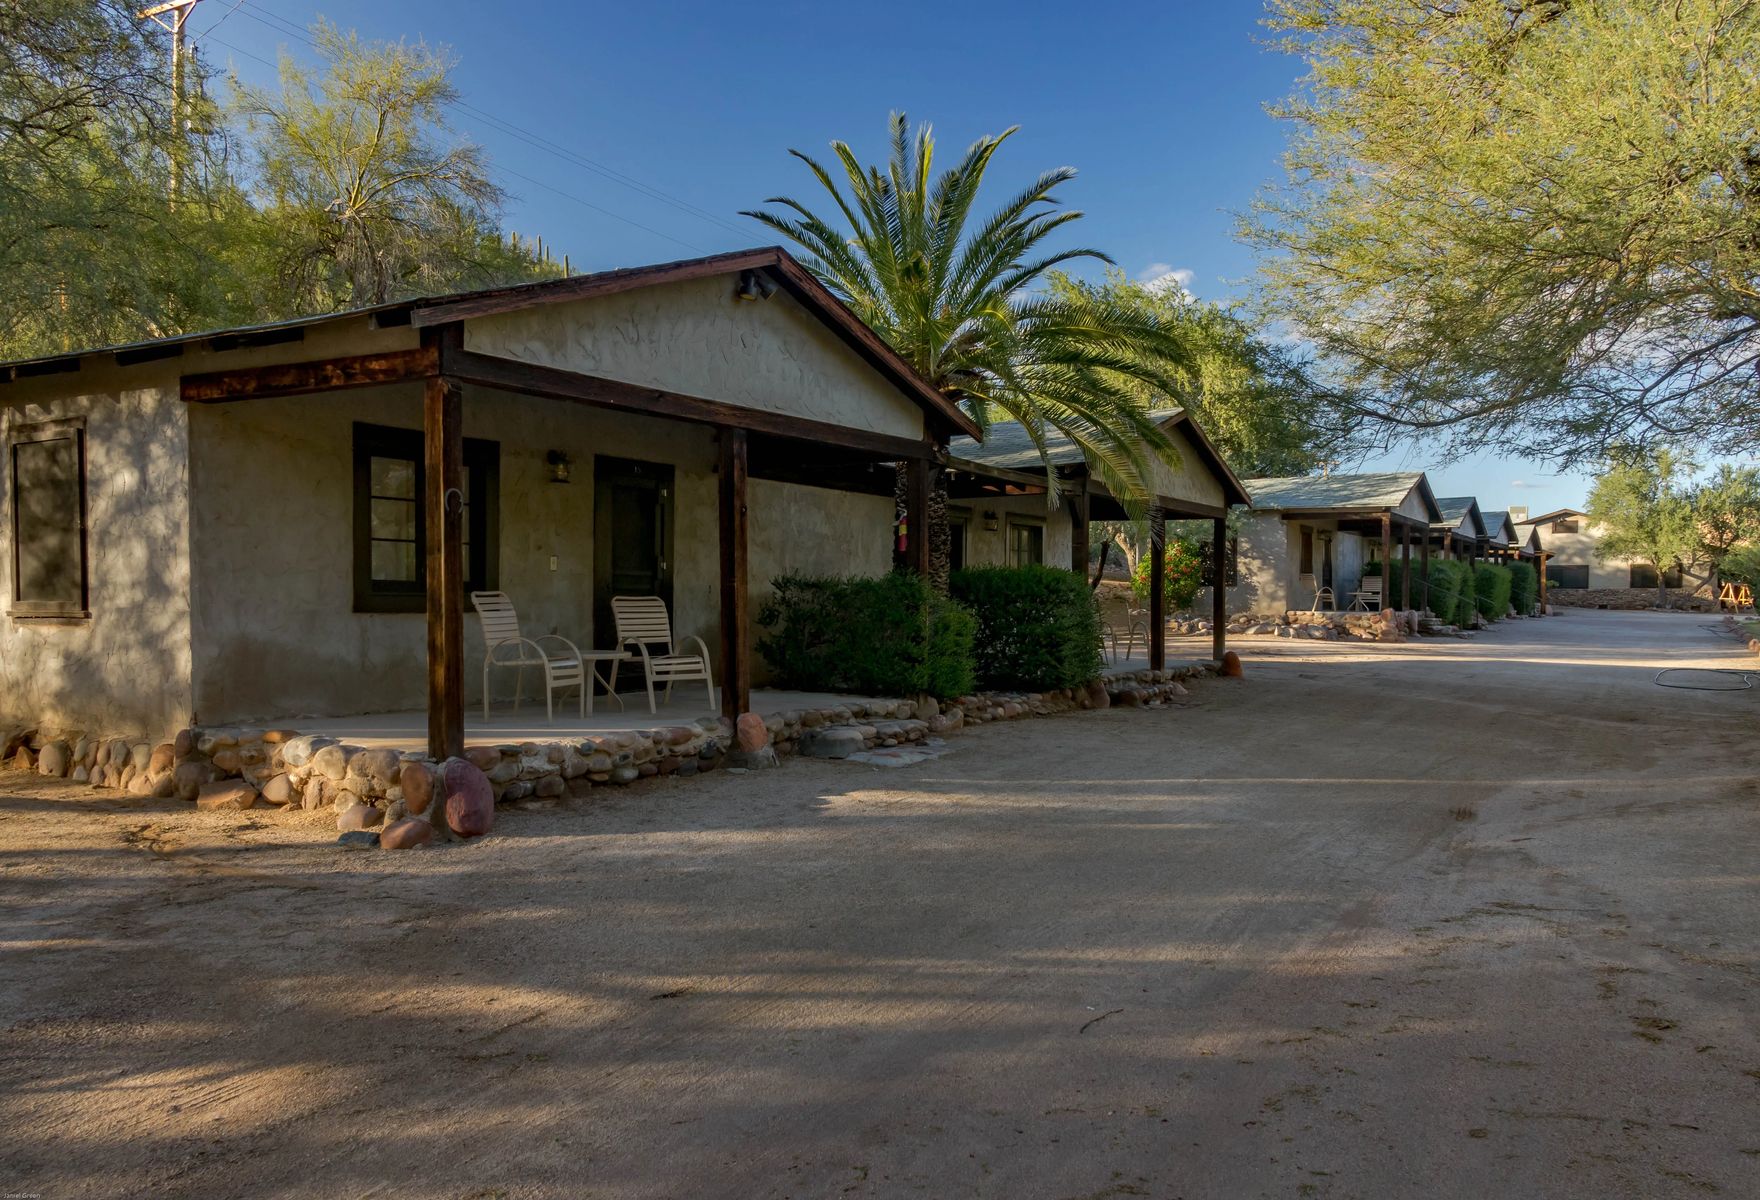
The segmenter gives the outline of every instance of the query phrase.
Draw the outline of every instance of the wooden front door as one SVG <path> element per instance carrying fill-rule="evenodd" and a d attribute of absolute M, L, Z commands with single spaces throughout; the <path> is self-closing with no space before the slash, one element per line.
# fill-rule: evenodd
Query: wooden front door
<path fill-rule="evenodd" d="M 595 645 L 611 649 L 615 640 L 615 628 L 610 599 L 624 595 L 661 597 L 672 613 L 673 585 L 674 468 L 670 465 L 597 456 L 594 463 L 594 615 Z"/>

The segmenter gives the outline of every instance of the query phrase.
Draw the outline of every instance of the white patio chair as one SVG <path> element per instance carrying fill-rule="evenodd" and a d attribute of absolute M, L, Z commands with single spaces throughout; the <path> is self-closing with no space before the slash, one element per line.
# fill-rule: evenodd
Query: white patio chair
<path fill-rule="evenodd" d="M 1328 610 L 1336 611 L 1337 605 L 1334 590 L 1329 586 L 1321 586 L 1314 574 L 1303 573 L 1299 577 L 1299 585 L 1302 590 L 1312 595 L 1310 611 L 1320 611 L 1323 603 Z"/>
<path fill-rule="evenodd" d="M 485 723 L 490 719 L 490 672 L 492 667 L 511 667 L 516 669 L 515 712 L 519 706 L 523 691 L 523 674 L 526 667 L 539 667 L 544 671 L 547 719 L 554 720 L 554 693 L 576 686 L 580 688 L 581 717 L 586 715 L 588 684 L 583 656 L 573 642 L 557 635 L 545 635 L 532 639 L 522 636 L 514 606 L 504 592 L 472 592 L 470 596 L 481 626 L 485 644 L 483 671 L 483 707 Z"/>
<path fill-rule="evenodd" d="M 1124 620 L 1118 623 L 1107 622 L 1104 631 L 1110 653 L 1110 661 L 1115 665 L 1132 657 L 1140 633 L 1145 652 L 1149 643 L 1148 611 L 1127 608 Z M 1119 649 L 1121 638 L 1125 646 L 1122 656 Z"/>
<path fill-rule="evenodd" d="M 1383 590 L 1384 578 L 1380 576 L 1366 576 L 1360 580 L 1357 590 L 1351 593 L 1350 610 L 1379 611 L 1383 606 Z"/>
<path fill-rule="evenodd" d="M 701 638 L 691 634 L 680 641 L 695 643 L 699 654 L 679 654 L 672 633 L 664 600 L 656 596 L 619 596 L 612 599 L 617 648 L 632 646 L 639 652 L 643 666 L 651 714 L 657 712 L 654 691 L 656 682 L 664 684 L 664 698 L 669 700 L 672 683 L 683 681 L 702 680 L 706 685 L 710 712 L 717 710 L 717 699 L 710 672 L 708 648 Z M 649 646 L 662 647 L 662 653 L 651 654 Z"/>

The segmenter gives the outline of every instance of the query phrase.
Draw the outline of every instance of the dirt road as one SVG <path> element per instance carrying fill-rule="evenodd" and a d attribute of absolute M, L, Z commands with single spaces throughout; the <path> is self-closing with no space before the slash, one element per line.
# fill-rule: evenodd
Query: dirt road
<path fill-rule="evenodd" d="M 1760 790 L 1754 781 L 1760 692 L 1665 691 L 1650 682 L 1659 666 L 1753 662 L 1688 616 L 1580 612 L 1502 628 L 1473 641 L 1386 649 L 1247 641 L 1248 679 L 1204 683 L 1178 711 L 1097 713 L 978 729 L 937 760 L 900 771 L 798 761 L 774 772 L 648 786 L 556 812 L 511 812 L 483 844 L 400 854 L 338 851 L 323 827 L 274 814 L 199 814 L 0 775 L 0 1192 L 63 1196 L 815 1197 L 1680 1197 L 1760 1195 Z"/>

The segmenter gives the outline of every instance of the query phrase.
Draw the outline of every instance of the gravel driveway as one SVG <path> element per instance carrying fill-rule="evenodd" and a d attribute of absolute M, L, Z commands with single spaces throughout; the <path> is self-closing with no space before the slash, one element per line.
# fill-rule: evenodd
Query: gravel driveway
<path fill-rule="evenodd" d="M 306 816 L 199 813 L 8 773 L 0 781 L 0 1193 L 59 1196 L 818 1197 L 1519 1197 L 1760 1196 L 1760 823 L 1754 745 L 1760 693 L 1663 690 L 1651 682 L 1659 666 L 1753 662 L 1698 617 L 1575 611 L 1456 642 L 1385 647 L 1245 640 L 1246 680 L 1201 682 L 1177 710 L 1101 712 L 984 727 L 953 741 L 943 758 L 900 770 L 793 760 L 779 771 L 646 785 L 549 812 L 510 811 L 483 843 L 407 853 L 342 851 Z"/>

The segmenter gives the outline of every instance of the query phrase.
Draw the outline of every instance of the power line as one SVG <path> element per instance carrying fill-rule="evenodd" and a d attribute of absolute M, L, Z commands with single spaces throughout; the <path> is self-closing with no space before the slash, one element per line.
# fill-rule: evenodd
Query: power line
<path fill-rule="evenodd" d="M 648 198 L 662 202 L 679 211 L 714 225 L 737 236 L 750 237 L 750 231 L 700 207 L 552 140 L 518 123 L 478 108 L 462 100 L 449 101 L 448 106 L 505 134 Z M 292 21 L 277 14 L 253 9 L 243 14 L 268 28 L 287 33 L 310 46 L 315 46 L 307 31 Z"/>

